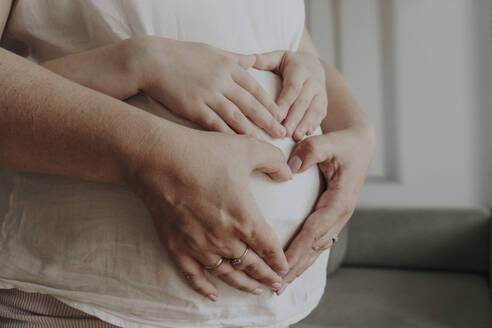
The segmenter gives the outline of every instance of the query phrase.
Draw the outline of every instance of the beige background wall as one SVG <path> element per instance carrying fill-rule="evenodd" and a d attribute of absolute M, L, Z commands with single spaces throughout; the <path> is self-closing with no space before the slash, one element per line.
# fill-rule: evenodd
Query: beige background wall
<path fill-rule="evenodd" d="M 359 206 L 467 206 L 484 205 L 492 207 L 492 85 L 491 81 L 492 51 L 492 2 L 487 0 L 312 0 L 307 0 L 307 24 L 323 56 L 338 67 L 351 84 L 361 103 L 374 122 L 378 136 L 378 149 Z"/>

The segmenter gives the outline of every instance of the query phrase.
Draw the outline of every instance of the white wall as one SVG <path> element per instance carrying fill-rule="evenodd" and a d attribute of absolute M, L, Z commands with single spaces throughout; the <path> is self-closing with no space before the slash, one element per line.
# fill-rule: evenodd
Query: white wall
<path fill-rule="evenodd" d="M 378 149 L 359 206 L 406 206 L 411 207 L 452 206 L 492 206 L 492 103 L 491 98 L 492 6 L 489 0 L 330 0 L 307 0 L 307 24 L 323 56 L 338 67 L 352 86 L 360 102 L 374 123 L 378 137 Z"/>

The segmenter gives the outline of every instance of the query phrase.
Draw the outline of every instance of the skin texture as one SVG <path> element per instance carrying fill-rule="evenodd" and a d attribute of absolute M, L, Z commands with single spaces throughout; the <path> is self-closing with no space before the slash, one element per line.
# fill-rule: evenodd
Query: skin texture
<path fill-rule="evenodd" d="M 161 239 L 179 270 L 185 274 L 191 287 L 215 301 L 217 292 L 200 265 L 213 265 L 220 256 L 239 257 L 248 243 L 250 249 L 241 266 L 233 267 L 226 262 L 210 272 L 237 289 L 257 293 L 263 282 L 278 290 L 284 275 L 281 291 L 315 261 L 320 252 L 331 246 L 331 237 L 339 232 L 352 214 L 374 150 L 374 134 L 368 120 L 338 72 L 321 60 L 306 30 L 297 52 L 277 52 L 253 56 L 233 54 L 203 44 L 183 42 L 155 37 L 139 37 L 89 51 L 56 59 L 41 64 L 55 75 L 4 50 L 0 51 L 0 124 L 0 163 L 18 169 L 71 176 L 96 181 L 123 184 L 135 191 L 146 203 Z M 115 99 L 123 99 L 144 91 L 179 114 L 210 130 L 254 135 L 253 123 L 259 126 L 273 136 L 289 135 L 298 141 L 322 120 L 325 135 L 308 138 L 298 143 L 288 163 L 293 171 L 301 172 L 316 164 L 320 166 L 328 185 L 312 214 L 284 253 L 270 228 L 265 222 L 252 197 L 244 187 L 252 170 L 259 169 L 279 181 L 289 179 L 290 172 L 281 153 L 274 147 L 248 137 L 190 130 L 157 118 Z M 251 66 L 276 72 L 283 77 L 283 88 L 276 105 L 244 70 Z M 0 4 L 0 29 L 8 15 L 10 2 Z M 226 190 L 227 198 L 217 198 L 213 190 Z M 168 221 L 162 213 L 170 212 L 178 220 Z M 278 129 L 282 121 L 288 132 Z M 225 156 L 233 150 L 238 156 Z"/>
<path fill-rule="evenodd" d="M 280 113 L 276 104 L 266 92 L 246 70 L 255 62 L 255 57 L 227 52 L 202 43 L 178 41 L 154 36 L 141 36 L 122 41 L 103 47 L 59 58 L 42 63 L 44 67 L 71 80 L 119 99 L 125 99 L 142 91 L 163 104 L 180 116 L 197 123 L 208 130 L 252 135 L 256 134 L 255 125 L 263 129 L 273 137 L 283 137 L 287 131 L 278 121 Z"/>
<path fill-rule="evenodd" d="M 270 174 L 280 181 L 290 178 L 290 171 L 280 150 L 253 137 L 195 130 L 183 127 L 159 118 L 115 99 L 67 80 L 1 48 L 0 51 L 0 163 L 8 168 L 53 174 L 124 185 L 134 191 L 143 199 L 153 216 L 158 232 L 180 270 L 191 275 L 190 285 L 204 295 L 217 295 L 216 289 L 204 274 L 200 265 L 211 265 L 221 256 L 236 257 L 243 253 L 246 241 L 252 250 L 245 260 L 246 266 L 227 273 L 220 271 L 218 277 L 242 290 L 253 291 L 262 284 L 247 274 L 269 283 L 282 281 L 269 267 L 278 271 L 287 270 L 287 264 L 282 248 L 257 208 L 252 196 L 244 185 L 254 169 Z M 169 217 L 160 214 L 170 211 L 176 214 L 174 222 L 169 222 Z M 215 190 L 227 190 L 226 197 L 217 197 Z M 179 247 L 171 247 L 170 235 L 175 236 L 174 245 L 179 241 Z M 228 156 L 234 149 L 236 156 Z"/>
<path fill-rule="evenodd" d="M 259 69 L 272 71 L 283 77 L 283 80 L 281 92 L 276 101 L 280 109 L 281 115 L 281 119 L 287 131 L 287 136 L 291 137 L 296 141 L 300 141 L 306 134 L 310 135 L 326 116 L 328 101 L 325 86 L 325 73 L 317 56 L 301 48 L 297 51 L 275 51 L 256 56 L 255 68 Z"/>
<path fill-rule="evenodd" d="M 261 170 L 280 182 L 291 177 L 286 160 L 278 149 L 251 137 L 193 130 L 165 121 L 107 95 L 68 80 L 5 50 L 0 48 L 0 163 L 8 168 L 53 174 L 124 185 L 134 191 L 144 200 L 153 216 L 158 231 L 180 271 L 187 273 L 189 285 L 205 296 L 217 296 L 217 290 L 204 273 L 201 265 L 212 265 L 220 256 L 235 257 L 242 255 L 246 241 L 251 249 L 240 266 L 232 268 L 226 265 L 211 273 L 238 289 L 254 292 L 263 284 L 281 283 L 281 279 L 273 270 L 281 272 L 288 268 L 283 250 L 264 220 L 248 190 L 243 187 L 253 169 Z M 125 81 L 141 81 L 126 60 L 114 60 L 113 65 L 108 65 L 109 71 Z M 128 90 L 114 88 L 108 90 L 123 97 L 138 90 L 138 83 L 119 84 Z M 173 211 L 180 222 L 166 222 L 161 214 L 165 211 Z M 211 190 L 228 190 L 228 198 L 217 198 Z M 1 6 L 0 17 L 7 18 L 8 8 Z M 65 71 L 76 65 L 65 62 L 62 66 Z M 228 156 L 233 148 L 238 156 Z M 106 59 L 113 58 L 107 55 L 101 57 Z"/>

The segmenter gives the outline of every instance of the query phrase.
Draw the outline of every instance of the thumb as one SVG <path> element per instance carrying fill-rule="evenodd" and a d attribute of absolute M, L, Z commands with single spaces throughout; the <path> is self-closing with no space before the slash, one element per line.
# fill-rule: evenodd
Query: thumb
<path fill-rule="evenodd" d="M 292 173 L 300 173 L 319 163 L 329 160 L 333 157 L 334 149 L 334 145 L 329 134 L 325 135 L 313 136 L 304 139 L 296 145 L 289 158 L 288 165 Z"/>
<path fill-rule="evenodd" d="M 286 162 L 286 158 L 280 149 L 272 145 L 262 141 L 258 141 L 254 147 L 252 156 L 253 160 L 253 168 L 269 175 L 273 180 L 278 181 L 286 181 L 292 179 L 292 174 Z"/>
<path fill-rule="evenodd" d="M 280 72 L 280 67 L 285 53 L 284 49 L 256 55 L 256 61 L 253 67 L 257 69 L 264 70 L 268 70 L 278 72 Z"/>

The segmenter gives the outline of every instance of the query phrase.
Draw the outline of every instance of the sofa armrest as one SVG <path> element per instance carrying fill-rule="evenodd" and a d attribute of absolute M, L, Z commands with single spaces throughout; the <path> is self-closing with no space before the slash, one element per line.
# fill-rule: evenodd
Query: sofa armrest
<path fill-rule="evenodd" d="M 489 276 L 490 270 L 490 212 L 485 209 L 358 209 L 349 222 L 350 241 L 347 247 L 344 265 L 392 267 L 398 268 L 446 270 L 451 271 L 481 273 Z"/>

